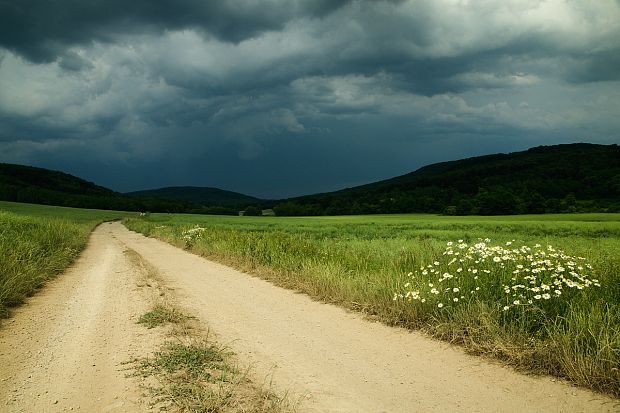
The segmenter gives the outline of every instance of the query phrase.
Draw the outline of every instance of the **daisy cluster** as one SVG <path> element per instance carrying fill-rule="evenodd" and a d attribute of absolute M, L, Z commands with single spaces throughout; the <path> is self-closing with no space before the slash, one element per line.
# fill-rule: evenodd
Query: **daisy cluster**
<path fill-rule="evenodd" d="M 206 228 L 198 226 L 194 227 L 189 229 L 182 232 L 182 238 L 185 242 L 187 248 L 191 248 L 202 235 Z"/>
<path fill-rule="evenodd" d="M 406 283 L 403 290 L 394 294 L 394 300 L 416 301 L 441 308 L 457 305 L 465 301 L 476 300 L 484 298 L 496 301 L 505 312 L 512 308 L 536 305 L 543 308 L 546 302 L 565 298 L 574 292 L 594 286 L 600 287 L 599 281 L 592 277 L 593 269 L 584 257 L 573 257 L 550 245 L 516 246 L 514 240 L 508 242 L 504 245 L 491 245 L 491 241 L 487 238 L 470 245 L 464 241 L 448 242 L 441 258 L 408 274 L 411 281 Z"/>

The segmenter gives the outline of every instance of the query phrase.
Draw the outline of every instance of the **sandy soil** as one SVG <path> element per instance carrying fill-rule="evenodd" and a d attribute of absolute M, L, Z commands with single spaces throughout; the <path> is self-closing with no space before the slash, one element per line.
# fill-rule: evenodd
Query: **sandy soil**
<path fill-rule="evenodd" d="M 145 274 L 124 254 L 125 246 L 112 237 L 108 229 L 100 227 L 93 234 L 85 251 L 71 269 L 50 283 L 25 305 L 15 311 L 12 318 L 4 322 L 0 330 L 0 412 L 53 412 L 72 411 L 95 412 L 124 412 L 147 411 L 148 406 L 135 379 L 124 377 L 129 373 L 124 363 L 154 351 L 164 338 L 159 333 L 136 324 L 137 318 L 151 308 L 152 294 L 143 282 Z"/>
<path fill-rule="evenodd" d="M 135 250 L 158 271 L 167 287 L 173 289 L 177 303 L 208 324 L 219 340 L 239 354 L 240 361 L 253 365 L 253 376 L 259 380 L 272 379 L 276 390 L 288 391 L 290 400 L 301 400 L 299 412 L 414 412 L 418 411 L 519 412 L 620 412 L 618 401 L 547 378 L 528 377 L 501 366 L 464 354 L 461 350 L 407 331 L 371 322 L 337 307 L 316 302 L 303 295 L 276 287 L 266 282 L 129 231 L 118 222 L 101 225 L 94 233 L 90 245 L 74 268 L 31 300 L 0 331 L 0 411 L 63 411 L 79 405 L 83 411 L 141 411 L 147 407 L 139 399 L 136 383 L 124 376 L 119 363 L 150 351 L 157 340 L 149 331 L 135 324 L 136 317 L 146 311 L 148 303 L 136 286 L 136 269 L 121 252 L 127 247 Z"/>

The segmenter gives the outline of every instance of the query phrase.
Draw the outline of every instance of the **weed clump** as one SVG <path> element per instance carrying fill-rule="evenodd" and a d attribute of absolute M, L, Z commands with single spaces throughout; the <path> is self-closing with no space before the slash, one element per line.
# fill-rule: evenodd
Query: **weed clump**
<path fill-rule="evenodd" d="M 199 326 L 194 318 L 184 314 L 176 308 L 159 304 L 153 310 L 141 316 L 139 323 L 149 328 L 169 322 L 178 324 L 182 327 L 172 331 L 173 340 L 165 343 L 162 348 L 150 357 L 139 358 L 128 363 L 133 365 L 134 374 L 157 384 L 147 386 L 152 398 L 153 405 L 158 405 L 161 410 L 170 410 L 185 412 L 250 412 L 279 413 L 293 410 L 285 397 L 280 397 L 271 391 L 255 385 L 247 376 L 247 370 L 241 371 L 235 363 L 233 353 L 227 349 L 208 339 L 208 335 L 202 335 Z"/>
<path fill-rule="evenodd" d="M 163 350 L 156 352 L 153 358 L 143 360 L 139 367 L 141 371 L 150 374 L 182 374 L 194 379 L 199 379 L 213 382 L 215 377 L 222 378 L 225 374 L 213 374 L 214 371 L 226 372 L 227 371 L 235 372 L 235 369 L 228 366 L 225 362 L 225 351 L 214 344 L 204 341 L 199 342 L 192 342 L 188 344 L 178 343 L 168 343 Z"/>
<path fill-rule="evenodd" d="M 168 323 L 179 323 L 190 318 L 175 308 L 170 308 L 163 305 L 156 305 L 152 310 L 142 315 L 138 320 L 138 324 L 143 324 L 149 329 Z"/>

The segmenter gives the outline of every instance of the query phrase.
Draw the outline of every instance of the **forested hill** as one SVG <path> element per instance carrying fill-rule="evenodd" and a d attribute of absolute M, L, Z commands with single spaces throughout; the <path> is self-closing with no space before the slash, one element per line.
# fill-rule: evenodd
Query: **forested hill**
<path fill-rule="evenodd" d="M 522 152 L 491 155 L 429 165 L 411 173 L 383 181 L 329 193 L 318 194 L 278 201 L 264 201 L 245 195 L 213 188 L 177 187 L 124 195 L 62 172 L 33 167 L 0 163 L 0 200 L 89 208 L 162 212 L 187 212 L 229 214 L 237 214 L 238 209 L 248 206 L 259 213 L 261 208 L 273 208 L 276 215 L 328 215 L 423 212 L 465 215 L 470 214 L 492 215 L 503 214 L 575 212 L 620 212 L 620 147 L 616 145 L 568 144 L 564 145 L 536 147 Z"/>
<path fill-rule="evenodd" d="M 106 188 L 62 172 L 27 166 L 0 163 L 0 200 L 31 203 L 87 208 L 122 210 L 133 211 L 154 211 L 169 212 L 186 210 L 190 207 L 182 202 L 156 199 L 130 198 Z"/>
<path fill-rule="evenodd" d="M 144 190 L 127 193 L 130 196 L 143 196 L 154 197 L 185 201 L 200 205 L 215 205 L 229 207 L 242 207 L 254 203 L 262 202 L 260 199 L 239 193 L 210 187 L 187 187 L 167 187 L 158 189 Z"/>
<path fill-rule="evenodd" d="M 553 212 L 620 211 L 620 147 L 616 145 L 599 145 L 582 143 L 537 147 L 521 152 L 491 155 L 429 165 L 408 174 L 387 180 L 334 192 L 294 198 L 278 203 L 274 209 L 277 215 L 318 215 L 421 212 L 456 214 L 478 214 L 485 215 Z"/>

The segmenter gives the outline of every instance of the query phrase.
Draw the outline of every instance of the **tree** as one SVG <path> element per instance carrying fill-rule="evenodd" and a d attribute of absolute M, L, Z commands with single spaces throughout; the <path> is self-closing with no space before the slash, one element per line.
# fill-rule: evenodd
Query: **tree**
<path fill-rule="evenodd" d="M 520 200 L 511 192 L 503 188 L 495 188 L 491 190 L 482 189 L 476 198 L 478 205 L 480 215 L 510 215 L 518 212 Z"/>
<path fill-rule="evenodd" d="M 255 206 L 248 206 L 245 210 L 244 212 L 244 216 L 261 216 L 262 214 L 262 210 L 259 208 Z"/>

